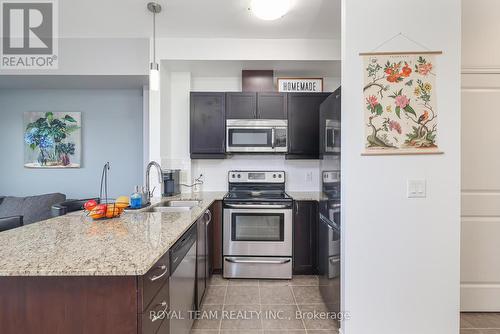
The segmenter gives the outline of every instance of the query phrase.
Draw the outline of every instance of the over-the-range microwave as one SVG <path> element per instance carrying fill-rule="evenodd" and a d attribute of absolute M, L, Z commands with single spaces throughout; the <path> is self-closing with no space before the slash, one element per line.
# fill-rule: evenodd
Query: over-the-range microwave
<path fill-rule="evenodd" d="M 288 120 L 255 120 L 230 119 L 226 121 L 226 152 L 231 153 L 286 153 L 288 150 L 288 141 L 287 136 L 288 124 Z"/>

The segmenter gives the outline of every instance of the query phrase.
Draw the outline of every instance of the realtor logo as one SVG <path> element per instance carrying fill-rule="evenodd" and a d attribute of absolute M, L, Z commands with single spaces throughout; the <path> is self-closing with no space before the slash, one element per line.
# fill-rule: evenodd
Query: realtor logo
<path fill-rule="evenodd" d="M 0 69 L 57 69 L 58 65 L 57 6 L 56 0 L 32 0 L 28 2 L 19 0 L 2 0 L 0 3 L 2 24 L 0 24 L 1 30 L 2 43 Z"/>

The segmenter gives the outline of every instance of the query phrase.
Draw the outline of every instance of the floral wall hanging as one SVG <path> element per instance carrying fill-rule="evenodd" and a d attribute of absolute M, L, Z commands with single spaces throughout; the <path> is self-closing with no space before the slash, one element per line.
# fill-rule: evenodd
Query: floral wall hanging
<path fill-rule="evenodd" d="M 437 140 L 438 111 L 436 107 L 436 70 L 435 55 L 440 52 L 424 52 L 422 53 L 378 53 L 364 54 L 364 81 L 363 94 L 365 132 L 365 154 L 420 154 L 440 153 Z"/>
<path fill-rule="evenodd" d="M 24 166 L 30 168 L 80 168 L 81 152 L 81 112 L 24 112 Z"/>

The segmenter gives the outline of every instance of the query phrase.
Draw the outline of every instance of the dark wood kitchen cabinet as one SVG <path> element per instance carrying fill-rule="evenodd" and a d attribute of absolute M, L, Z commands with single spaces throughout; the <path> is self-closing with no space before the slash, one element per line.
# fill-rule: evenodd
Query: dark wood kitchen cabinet
<path fill-rule="evenodd" d="M 226 95 L 226 115 L 227 119 L 253 119 L 257 118 L 257 94 L 252 92 L 227 92 Z"/>
<path fill-rule="evenodd" d="M 331 93 L 289 93 L 287 100 L 289 148 L 286 159 L 319 159 L 319 110 L 321 105 Z"/>
<path fill-rule="evenodd" d="M 225 159 L 225 93 L 217 92 L 192 92 L 190 96 L 190 151 L 192 159 Z"/>
<path fill-rule="evenodd" d="M 257 93 L 253 92 L 233 92 L 229 93 L 226 93 L 226 115 L 227 119 L 287 119 L 287 110 L 286 106 L 287 102 L 286 98 L 286 94 L 277 92 L 261 92 Z"/>
<path fill-rule="evenodd" d="M 261 93 L 257 93 L 257 118 L 262 119 L 287 119 L 287 98 L 285 93 L 271 92 L 265 92 Z"/>
<path fill-rule="evenodd" d="M 210 208 L 212 215 L 211 229 L 209 231 L 209 247 L 211 248 L 211 252 L 209 253 L 210 273 L 222 274 L 223 258 L 223 245 L 222 232 L 223 228 L 222 223 L 223 216 L 222 201 L 215 201 Z"/>
<path fill-rule="evenodd" d="M 0 334 L 45 334 L 64 333 L 121 334 L 125 333 L 136 334 L 168 334 L 169 322 L 166 316 L 161 316 L 163 311 L 168 311 L 169 299 L 169 280 L 170 272 L 168 251 L 144 276 L 60 276 L 0 277 Z M 160 327 L 165 329 L 159 332 Z"/>
<path fill-rule="evenodd" d="M 294 201 L 293 216 L 293 274 L 298 275 L 311 275 L 317 273 L 318 241 L 318 202 L 312 201 Z"/>

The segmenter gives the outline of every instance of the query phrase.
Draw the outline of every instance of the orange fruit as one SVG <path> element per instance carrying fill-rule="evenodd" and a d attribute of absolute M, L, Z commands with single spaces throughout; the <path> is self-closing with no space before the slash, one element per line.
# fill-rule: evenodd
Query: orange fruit
<path fill-rule="evenodd" d="M 105 218 L 111 218 L 119 216 L 121 212 L 120 213 L 120 209 L 113 204 L 109 204 L 111 205 L 108 205 L 105 216 L 107 217 Z"/>

